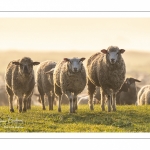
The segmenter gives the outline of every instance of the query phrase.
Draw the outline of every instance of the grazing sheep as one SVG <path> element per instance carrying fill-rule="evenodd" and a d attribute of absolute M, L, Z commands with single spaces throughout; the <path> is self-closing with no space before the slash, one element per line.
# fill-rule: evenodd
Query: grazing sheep
<path fill-rule="evenodd" d="M 68 58 L 64 58 L 64 60 L 60 62 L 60 63 L 56 65 L 54 72 L 54 91 L 55 93 L 58 97 L 58 112 L 61 112 L 61 100 L 64 93 L 68 98 L 70 103 L 70 113 L 75 113 L 75 111 L 77 108 L 77 95 L 83 91 L 86 85 L 86 72 L 82 62 L 86 59 L 84 58 L 77 58 L 75 57 L 70 59 Z"/>
<path fill-rule="evenodd" d="M 146 85 L 144 86 L 139 90 L 137 98 L 137 105 L 145 105 L 150 104 L 150 85 Z"/>
<path fill-rule="evenodd" d="M 5 75 L 5 79 L 6 89 L 8 96 L 9 102 L 10 112 L 14 112 L 13 103 L 13 96 L 16 95 L 19 102 L 19 112 L 22 112 L 22 108 L 24 112 L 27 110 L 27 100 L 30 96 L 32 93 L 35 83 L 34 73 L 33 66 L 39 64 L 39 62 L 34 62 L 28 57 L 24 57 L 16 61 L 12 61 L 8 64 Z M 23 109 L 22 106 L 22 102 L 23 104 Z"/>
<path fill-rule="evenodd" d="M 53 110 L 53 104 L 55 95 L 54 92 L 53 79 L 53 75 L 54 69 L 56 65 L 56 62 L 50 61 L 52 60 L 48 60 L 43 62 L 38 66 L 37 71 L 37 82 L 36 80 L 38 90 L 40 94 L 40 98 L 42 102 L 42 109 L 45 110 L 46 108 L 45 109 L 44 95 L 46 95 L 48 99 L 49 106 L 49 110 Z"/>
<path fill-rule="evenodd" d="M 86 96 L 80 97 L 77 103 L 77 105 L 88 104 L 89 96 L 88 95 Z M 93 103 L 96 104 L 97 104 L 99 100 L 98 100 L 95 98 L 93 98 Z"/>
<path fill-rule="evenodd" d="M 91 110 L 93 110 L 93 95 L 95 91 L 96 86 L 100 87 L 101 95 L 101 107 L 103 112 L 105 109 L 104 105 L 105 103 L 105 95 L 107 99 L 108 111 L 109 113 L 111 110 L 111 98 L 112 100 L 112 107 L 113 111 L 116 111 L 116 94 L 119 90 L 125 79 L 125 75 L 126 71 L 125 63 L 121 55 L 121 54 L 125 52 L 125 50 L 123 49 L 119 49 L 118 47 L 114 46 L 110 46 L 107 50 L 103 49 L 100 54 L 100 52 L 93 55 L 88 59 L 87 63 L 88 83 L 89 104 Z"/>
<path fill-rule="evenodd" d="M 116 104 L 121 105 L 126 104 L 124 105 L 129 105 L 136 104 L 137 98 L 137 88 L 135 82 L 142 82 L 138 80 L 133 78 L 126 78 L 126 79 L 123 84 L 121 88 L 117 94 L 116 99 Z"/>

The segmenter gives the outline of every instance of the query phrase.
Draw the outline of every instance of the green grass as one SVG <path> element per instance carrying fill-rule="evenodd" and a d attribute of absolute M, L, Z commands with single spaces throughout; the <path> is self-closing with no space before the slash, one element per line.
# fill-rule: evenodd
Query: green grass
<path fill-rule="evenodd" d="M 62 105 L 62 112 L 60 113 L 57 112 L 57 108 L 55 105 L 53 111 L 49 111 L 47 107 L 47 110 L 43 111 L 40 106 L 32 106 L 32 109 L 25 113 L 18 113 L 16 108 L 14 113 L 10 113 L 8 107 L 6 106 L 1 106 L 0 109 L 0 132 L 61 132 L 65 133 L 67 132 L 71 133 L 76 132 L 83 132 L 81 133 L 90 132 L 126 132 L 150 132 L 150 106 L 117 106 L 117 111 L 115 112 L 109 112 L 109 113 L 106 111 L 102 112 L 99 105 L 95 105 L 95 107 L 94 111 L 90 111 L 88 106 L 86 105 L 79 106 L 78 111 L 74 114 L 70 114 L 69 111 L 69 107 L 68 105 L 64 105 L 63 107 Z M 23 121 L 21 122 L 12 122 L 17 119 Z"/>

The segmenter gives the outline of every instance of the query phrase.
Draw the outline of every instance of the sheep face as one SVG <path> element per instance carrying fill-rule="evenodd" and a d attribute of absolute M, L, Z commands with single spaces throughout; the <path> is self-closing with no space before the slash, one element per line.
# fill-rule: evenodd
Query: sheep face
<path fill-rule="evenodd" d="M 64 62 L 65 60 L 68 64 L 67 63 L 69 71 L 73 72 L 74 73 L 80 72 L 82 69 L 83 63 L 82 62 L 86 59 L 84 58 L 74 58 L 70 59 L 68 58 L 64 58 Z"/>
<path fill-rule="evenodd" d="M 27 75 L 31 74 L 33 69 L 33 65 L 37 65 L 40 63 L 38 62 L 34 62 L 29 58 L 28 57 L 24 57 L 18 61 L 14 61 L 12 62 L 14 65 L 18 65 L 19 67 L 19 72 L 22 74 Z"/>
<path fill-rule="evenodd" d="M 44 73 L 47 74 L 49 83 L 52 85 L 53 85 L 53 78 L 54 68 L 53 68 L 49 71 Z"/>
<path fill-rule="evenodd" d="M 129 90 L 128 91 L 132 97 L 135 96 L 136 96 L 136 87 L 135 82 L 142 82 L 138 80 L 133 78 L 127 78 L 126 81 L 129 86 Z"/>
<path fill-rule="evenodd" d="M 129 85 L 130 84 L 137 82 L 142 82 L 137 79 L 131 78 L 127 78 L 126 81 Z"/>
<path fill-rule="evenodd" d="M 107 50 L 104 49 L 100 51 L 105 54 L 106 54 L 107 60 L 109 60 L 110 64 L 115 64 L 119 59 L 122 53 L 124 53 L 125 50 L 123 49 L 119 49 L 118 47 L 114 46 L 110 46 L 110 48 L 109 46 Z"/>

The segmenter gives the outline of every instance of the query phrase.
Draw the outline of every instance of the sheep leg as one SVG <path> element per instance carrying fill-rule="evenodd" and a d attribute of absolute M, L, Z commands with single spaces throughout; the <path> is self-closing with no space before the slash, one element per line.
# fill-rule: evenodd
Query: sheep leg
<path fill-rule="evenodd" d="M 114 92 L 112 99 L 112 110 L 115 111 L 116 111 L 116 94 Z"/>
<path fill-rule="evenodd" d="M 22 111 L 22 98 L 18 97 L 19 105 L 18 106 L 19 110 L 18 110 L 20 114 Z"/>
<path fill-rule="evenodd" d="M 96 87 L 88 78 L 88 90 L 89 100 L 89 104 L 90 110 L 94 110 L 93 101 L 93 95 L 95 91 Z"/>
<path fill-rule="evenodd" d="M 51 96 L 50 99 L 49 106 L 49 110 L 53 110 L 53 106 L 54 98 L 54 92 L 52 91 L 50 95 Z"/>
<path fill-rule="evenodd" d="M 52 105 L 52 98 L 50 93 L 47 93 L 48 100 L 49 106 L 49 110 L 53 110 Z"/>
<path fill-rule="evenodd" d="M 7 86 L 6 85 L 6 90 L 8 94 L 9 103 L 10 111 L 10 112 L 14 112 L 13 103 L 13 93 L 11 89 Z"/>
<path fill-rule="evenodd" d="M 77 110 L 77 94 L 74 94 L 73 102 L 74 104 L 74 109 Z"/>
<path fill-rule="evenodd" d="M 52 93 L 51 98 L 51 103 L 50 107 L 51 105 L 51 110 L 53 110 L 53 105 L 55 96 L 53 91 Z"/>
<path fill-rule="evenodd" d="M 70 106 L 70 113 L 74 113 L 74 106 L 73 97 L 71 92 L 67 91 L 66 94 L 69 100 Z"/>
<path fill-rule="evenodd" d="M 77 103 L 77 99 L 76 97 L 75 106 L 75 110 L 79 109 L 78 108 Z"/>
<path fill-rule="evenodd" d="M 77 94 L 74 94 L 73 101 L 73 112 L 74 114 L 76 109 L 77 111 Z"/>
<path fill-rule="evenodd" d="M 42 89 L 38 86 L 38 90 L 40 94 L 40 98 L 42 102 L 42 109 L 45 110 L 46 110 L 44 100 L 44 93 Z"/>
<path fill-rule="evenodd" d="M 27 103 L 27 109 L 31 109 L 31 98 L 28 98 Z"/>
<path fill-rule="evenodd" d="M 111 96 L 109 95 L 107 95 L 107 100 L 108 112 L 111 112 Z"/>
<path fill-rule="evenodd" d="M 101 107 L 102 111 L 105 111 L 105 95 L 102 89 L 100 87 L 101 99 Z"/>
<path fill-rule="evenodd" d="M 42 109 L 45 110 L 46 110 L 44 100 L 44 95 L 40 95 L 40 99 L 42 100 Z"/>
<path fill-rule="evenodd" d="M 62 95 L 59 95 L 58 102 L 58 112 L 61 112 L 61 103 Z"/>
<path fill-rule="evenodd" d="M 18 100 L 19 101 L 16 97 L 17 101 L 17 109 L 20 107 L 18 106 L 19 104 Z"/>
<path fill-rule="evenodd" d="M 26 112 L 27 108 L 27 100 L 29 99 L 25 98 L 24 97 L 23 104 L 24 104 L 23 107 L 23 112 Z"/>

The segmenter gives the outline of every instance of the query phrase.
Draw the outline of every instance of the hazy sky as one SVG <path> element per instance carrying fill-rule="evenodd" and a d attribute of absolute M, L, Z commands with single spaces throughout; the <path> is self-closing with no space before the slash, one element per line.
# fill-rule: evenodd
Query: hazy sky
<path fill-rule="evenodd" d="M 39 51 L 49 50 L 98 50 L 106 48 L 111 45 L 114 45 L 127 50 L 141 50 L 150 51 L 150 18 L 0 18 L 0 50 L 41 50 Z"/>

